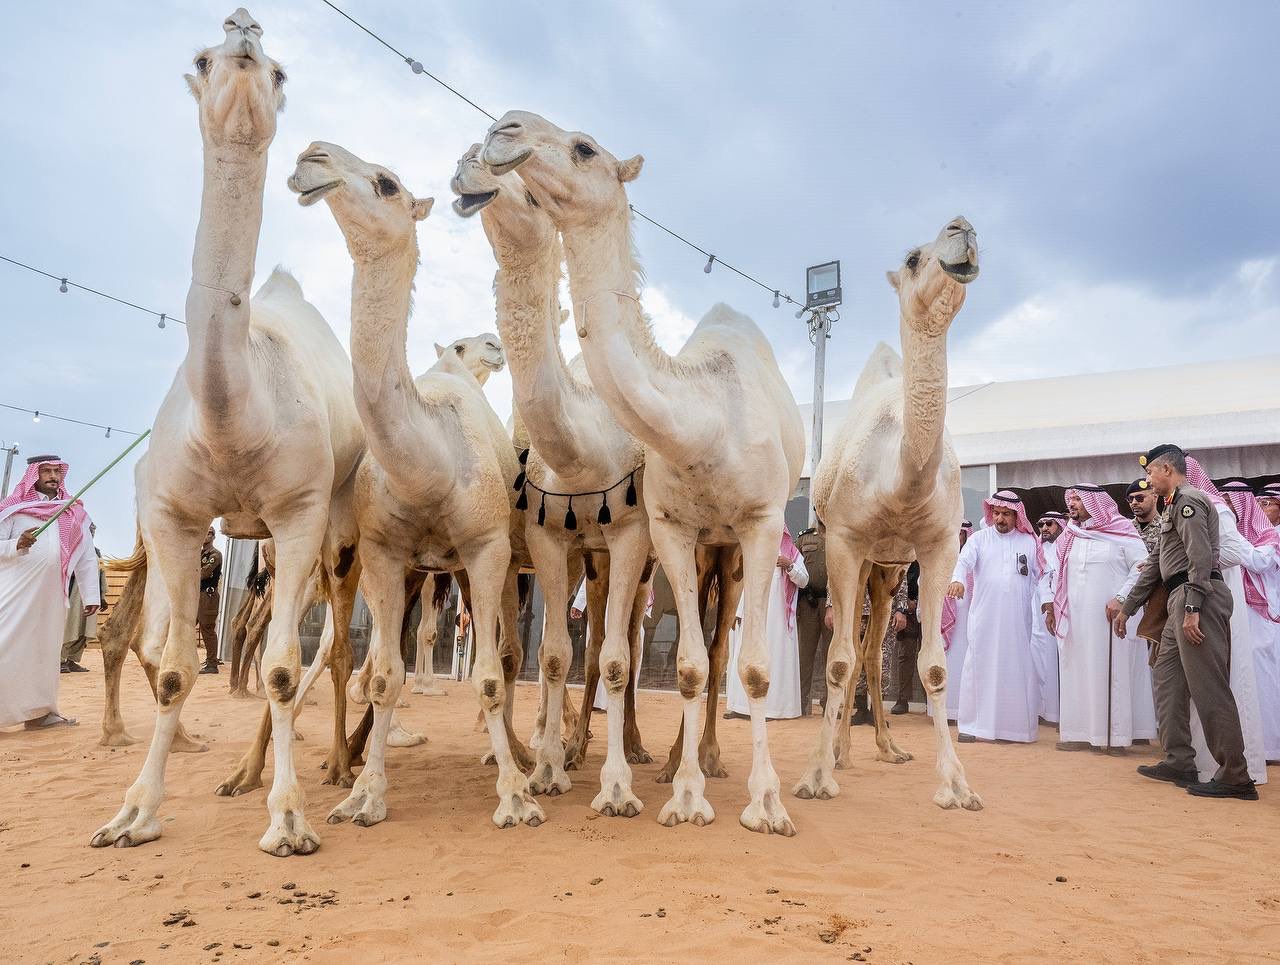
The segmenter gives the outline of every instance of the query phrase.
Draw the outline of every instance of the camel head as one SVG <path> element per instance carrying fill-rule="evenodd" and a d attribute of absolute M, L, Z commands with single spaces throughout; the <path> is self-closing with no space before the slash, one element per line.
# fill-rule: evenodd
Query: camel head
<path fill-rule="evenodd" d="M 501 371 L 505 365 L 504 351 L 497 335 L 490 333 L 485 333 L 477 336 L 460 339 L 447 346 L 435 345 L 438 360 L 437 367 L 449 369 L 460 364 L 483 386 L 490 374 Z"/>
<path fill-rule="evenodd" d="M 538 203 L 561 229 L 598 222 L 628 208 L 624 184 L 638 177 L 643 164 L 641 155 L 621 162 L 588 135 L 578 132 L 567 132 L 536 114 L 511 110 L 489 128 L 480 158 L 493 174 L 501 175 L 518 168 L 522 179 Z"/>
<path fill-rule="evenodd" d="M 242 6 L 224 21 L 225 40 L 220 44 L 200 51 L 193 61 L 195 72 L 184 77 L 198 103 L 202 136 L 211 144 L 258 151 L 265 150 L 276 134 L 276 115 L 284 106 L 285 72 L 277 62 L 266 55 L 261 43 L 262 27 Z"/>
<path fill-rule="evenodd" d="M 934 241 L 910 250 L 898 270 L 887 273 L 888 280 L 898 293 L 902 317 L 924 334 L 943 335 L 964 302 L 966 285 L 978 276 L 979 270 L 976 231 L 966 219 L 958 216 L 945 225 Z"/>
<path fill-rule="evenodd" d="M 511 172 L 500 175 L 493 174 L 481 162 L 481 145 L 475 143 L 459 161 L 451 186 L 457 197 L 453 203 L 454 210 L 464 218 L 480 212 L 484 229 L 500 266 L 509 267 L 519 263 L 524 253 L 544 254 L 557 243 L 555 225 L 517 173 Z"/>
<path fill-rule="evenodd" d="M 434 198 L 416 199 L 390 169 L 366 162 L 338 145 L 317 141 L 308 146 L 299 156 L 295 171 L 288 181 L 289 188 L 297 194 L 300 205 L 309 206 L 324 198 L 343 233 L 353 258 L 369 260 L 412 247 L 416 251 L 416 223 L 429 215 Z"/>

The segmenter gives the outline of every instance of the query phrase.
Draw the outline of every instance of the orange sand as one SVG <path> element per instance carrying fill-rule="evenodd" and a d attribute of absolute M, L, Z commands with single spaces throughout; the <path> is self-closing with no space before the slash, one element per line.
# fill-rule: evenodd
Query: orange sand
<path fill-rule="evenodd" d="M 226 676 L 202 678 L 184 713 L 188 728 L 210 740 L 210 752 L 171 759 L 162 839 L 131 850 L 90 850 L 91 833 L 115 813 L 146 752 L 146 743 L 115 751 L 96 746 L 102 689 L 97 653 L 87 655 L 94 674 L 63 675 L 63 711 L 82 719 L 79 728 L 0 734 L 0 860 L 4 884 L 0 915 L 4 961 L 219 962 L 295 959 L 329 962 L 435 960 L 846 960 L 857 954 L 871 962 L 1273 960 L 1280 954 L 1280 782 L 1255 803 L 1201 801 L 1132 773 L 1147 752 L 1118 758 L 1054 752 L 1051 729 L 1033 746 L 964 745 L 959 749 L 987 810 L 943 812 L 935 807 L 932 741 L 925 717 L 893 718 L 893 727 L 918 760 L 899 767 L 872 762 L 870 729 L 855 729 L 859 763 L 839 775 L 843 793 L 831 802 L 787 800 L 800 835 L 792 839 L 754 835 L 738 825 L 751 753 L 746 722 L 720 722 L 728 779 L 707 782 L 717 820 L 707 828 L 661 828 L 653 819 L 670 789 L 652 782 L 659 764 L 636 767 L 635 786 L 647 809 L 635 820 L 601 818 L 590 810 L 603 753 L 604 718 L 597 715 L 587 769 L 568 796 L 542 800 L 549 822 L 500 832 L 491 825 L 494 771 L 477 763 L 487 739 L 474 730 L 476 705 L 469 686 L 449 682 L 447 698 L 410 697 L 402 720 L 432 737 L 426 746 L 389 752 L 389 820 L 370 829 L 323 823 L 328 811 L 347 791 L 319 785 L 331 703 L 328 682 L 300 722 L 299 768 L 323 847 L 314 856 L 276 859 L 255 847 L 266 825 L 265 790 L 232 800 L 211 793 L 242 752 L 262 704 L 226 697 Z M 813 718 L 770 725 L 774 761 L 787 789 L 805 760 L 818 725 Z M 677 727 L 677 698 L 645 693 L 638 712 L 647 748 L 662 760 Z M 125 716 L 135 736 L 149 736 L 153 712 L 144 679 L 132 661 L 125 670 Z M 520 732 L 529 733 L 537 690 L 521 685 L 517 700 Z M 195 925 L 163 924 L 177 910 Z"/>

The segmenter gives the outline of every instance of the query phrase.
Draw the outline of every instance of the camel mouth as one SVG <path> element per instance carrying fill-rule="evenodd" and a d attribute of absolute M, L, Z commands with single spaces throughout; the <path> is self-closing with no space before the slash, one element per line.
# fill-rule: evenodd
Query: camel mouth
<path fill-rule="evenodd" d="M 529 159 L 533 152 L 532 148 L 526 147 L 521 149 L 509 159 L 496 161 L 489 159 L 490 152 L 485 150 L 483 160 L 492 175 L 501 176 L 515 169 Z"/>
<path fill-rule="evenodd" d="M 483 358 L 479 361 L 486 367 L 492 371 L 497 372 L 502 370 L 505 366 L 505 362 L 502 360 L 495 360 L 487 358 Z"/>
<path fill-rule="evenodd" d="M 298 200 L 300 205 L 305 206 L 309 206 L 320 200 L 329 193 L 341 185 L 342 181 L 333 181 L 305 190 L 300 190 Z"/>
<path fill-rule="evenodd" d="M 463 217 L 469 217 L 495 200 L 498 194 L 496 190 L 476 193 L 463 192 L 454 201 L 452 206 L 457 214 Z"/>
<path fill-rule="evenodd" d="M 979 265 L 970 262 L 951 264 L 939 260 L 939 265 L 946 274 L 954 280 L 962 284 L 967 284 L 979 276 Z"/>

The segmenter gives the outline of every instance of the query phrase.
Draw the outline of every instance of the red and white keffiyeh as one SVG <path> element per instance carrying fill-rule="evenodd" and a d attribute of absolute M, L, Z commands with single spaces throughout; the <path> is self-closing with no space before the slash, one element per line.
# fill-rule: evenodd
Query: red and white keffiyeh
<path fill-rule="evenodd" d="M 51 519 L 71 497 L 65 487 L 65 480 L 69 467 L 67 463 L 58 461 L 43 461 L 29 464 L 23 476 L 11 493 L 0 502 L 0 522 L 18 513 L 46 521 Z M 88 517 L 81 502 L 77 502 L 58 518 L 61 571 L 65 592 L 69 583 L 70 563 L 83 538 Z M 47 465 L 59 467 L 60 474 L 57 498 L 52 500 L 46 499 L 35 489 L 41 467 Z"/>
<path fill-rule="evenodd" d="M 1054 601 L 1057 636 L 1063 639 L 1067 637 L 1069 622 L 1068 569 L 1065 562 L 1076 538 L 1109 540 L 1117 542 L 1134 541 L 1145 551 L 1145 546 L 1133 521 L 1121 514 L 1113 498 L 1100 487 L 1092 484 L 1080 484 L 1065 491 L 1064 499 L 1069 501 L 1073 495 L 1079 498 L 1090 516 L 1082 525 L 1070 520 L 1055 544 L 1059 562 Z"/>
<path fill-rule="evenodd" d="M 1269 521 L 1246 482 L 1233 483 L 1227 482 L 1220 491 L 1235 515 L 1240 533 L 1249 543 L 1258 548 L 1271 546 L 1276 554 L 1280 556 L 1280 533 Z M 1273 622 L 1280 623 L 1280 617 L 1273 617 L 1264 588 L 1258 577 L 1246 568 L 1242 567 L 1246 603 L 1261 616 Z"/>
<path fill-rule="evenodd" d="M 784 576 L 783 580 L 786 608 L 787 627 L 792 630 L 796 624 L 796 600 L 799 588 L 793 581 Z M 799 551 L 788 529 L 784 526 L 782 537 L 779 550 L 779 555 L 794 563 L 800 555 Z"/>
<path fill-rule="evenodd" d="M 1008 490 L 1001 490 L 984 500 L 984 520 L 987 526 L 994 526 L 992 509 L 997 506 L 1014 510 L 1017 517 L 1016 530 L 1032 537 L 1035 542 L 1039 571 L 1043 574 L 1045 565 L 1043 545 L 1040 540 L 1037 532 L 1030 522 L 1026 514 L 1025 507 L 1020 497 Z"/>
<path fill-rule="evenodd" d="M 1206 473 L 1201 465 L 1194 457 L 1186 456 L 1185 460 L 1187 469 L 1186 474 L 1187 479 L 1192 485 L 1203 493 L 1217 506 L 1225 506 L 1227 503 L 1222 493 Z"/>
<path fill-rule="evenodd" d="M 944 651 L 949 651 L 957 620 L 957 605 L 955 599 L 948 595 L 944 596 L 940 627 L 944 642 Z M 967 599 L 971 600 L 974 590 L 974 578 L 971 570 L 966 577 L 965 591 Z M 971 523 L 965 520 L 960 528 L 967 536 L 972 535 L 973 527 Z"/>

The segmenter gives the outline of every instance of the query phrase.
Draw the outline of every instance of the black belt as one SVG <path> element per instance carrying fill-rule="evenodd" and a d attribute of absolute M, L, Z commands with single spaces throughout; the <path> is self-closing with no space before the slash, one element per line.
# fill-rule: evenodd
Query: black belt
<path fill-rule="evenodd" d="M 1166 590 L 1171 594 L 1178 588 L 1189 582 L 1189 577 L 1187 571 L 1182 571 L 1168 578 L 1163 581 Z M 1210 572 L 1210 579 L 1213 580 L 1223 581 L 1223 577 L 1220 571 L 1214 570 Z"/>
<path fill-rule="evenodd" d="M 801 591 L 802 595 L 812 603 L 816 603 L 819 599 L 824 599 L 828 594 L 828 590 L 813 590 L 807 588 Z"/>

